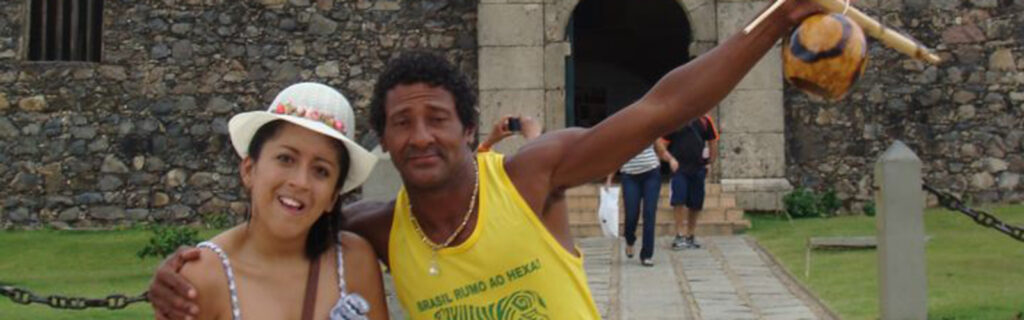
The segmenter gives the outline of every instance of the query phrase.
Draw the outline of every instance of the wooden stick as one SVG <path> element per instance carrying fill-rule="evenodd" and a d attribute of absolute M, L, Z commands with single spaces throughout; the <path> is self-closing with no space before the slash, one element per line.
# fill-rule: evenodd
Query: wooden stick
<path fill-rule="evenodd" d="M 769 7 L 769 8 L 760 15 L 746 27 L 744 29 L 744 34 L 748 34 L 759 24 L 765 19 L 774 11 L 780 7 L 786 0 L 778 0 Z"/>
<path fill-rule="evenodd" d="M 847 10 L 846 15 L 860 26 L 869 35 L 877 39 L 887 46 L 916 59 L 925 61 L 934 64 L 939 64 L 942 60 L 928 48 L 923 46 L 913 39 L 901 34 L 894 30 L 887 28 L 876 20 L 868 16 L 856 8 L 845 4 L 837 0 L 811 0 L 823 7 L 828 11 L 836 13 L 841 13 Z"/>

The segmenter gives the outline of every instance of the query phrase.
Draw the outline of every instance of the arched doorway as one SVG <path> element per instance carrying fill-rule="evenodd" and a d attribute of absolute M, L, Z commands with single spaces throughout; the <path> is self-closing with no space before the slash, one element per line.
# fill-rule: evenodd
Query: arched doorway
<path fill-rule="evenodd" d="M 685 63 L 691 58 L 688 51 L 692 38 L 690 24 L 682 7 L 674 0 L 623 1 L 619 0 L 585 0 L 579 2 L 573 12 L 566 30 L 571 47 L 571 53 L 566 62 L 566 126 L 590 127 L 639 98 L 668 71 L 677 66 Z"/>

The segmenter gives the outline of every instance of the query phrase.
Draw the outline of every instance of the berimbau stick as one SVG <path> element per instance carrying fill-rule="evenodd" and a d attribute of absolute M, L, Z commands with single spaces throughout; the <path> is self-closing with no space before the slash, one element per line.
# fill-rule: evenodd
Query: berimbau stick
<path fill-rule="evenodd" d="M 809 0 L 813 1 L 830 12 L 837 13 L 843 13 L 861 27 L 865 33 L 877 39 L 883 44 L 897 51 L 916 59 L 925 61 L 934 64 L 940 63 L 941 59 L 929 49 L 923 46 L 916 41 L 894 30 L 887 28 L 876 20 L 868 16 L 859 10 L 849 5 L 838 0 Z M 778 0 L 748 26 L 744 29 L 744 33 L 748 33 L 766 18 L 770 14 L 782 4 L 786 0 Z"/>

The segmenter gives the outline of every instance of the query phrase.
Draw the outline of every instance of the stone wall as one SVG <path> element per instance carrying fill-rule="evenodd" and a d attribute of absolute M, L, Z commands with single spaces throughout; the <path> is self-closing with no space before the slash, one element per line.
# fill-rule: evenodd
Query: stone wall
<path fill-rule="evenodd" d="M 786 89 L 787 176 L 794 185 L 821 189 L 834 188 L 853 210 L 858 210 L 864 202 L 872 199 L 872 171 L 877 157 L 896 139 L 906 142 L 924 162 L 925 182 L 981 202 L 1021 202 L 1024 197 L 1024 184 L 1019 183 L 1024 167 L 1024 22 L 1024 0 L 860 0 L 857 4 L 886 25 L 903 31 L 937 50 L 945 61 L 941 66 L 933 66 L 911 60 L 875 42 L 871 43 L 869 67 L 849 97 L 838 103 L 826 103 L 812 99 L 792 88 Z"/>
<path fill-rule="evenodd" d="M 132 221 L 176 220 L 193 222 L 208 214 L 245 212 L 246 200 L 237 175 L 238 158 L 231 149 L 225 122 L 236 112 L 263 109 L 281 88 L 298 81 L 320 81 L 336 87 L 352 101 L 360 118 L 358 137 L 364 145 L 376 145 L 364 121 L 374 79 L 388 59 L 404 48 L 427 48 L 443 52 L 472 78 L 476 77 L 476 1 L 318 0 L 105 0 L 102 63 L 25 62 L 27 1 L 7 1 L 0 9 L 0 203 L 0 225 L 79 227 L 118 225 Z"/>

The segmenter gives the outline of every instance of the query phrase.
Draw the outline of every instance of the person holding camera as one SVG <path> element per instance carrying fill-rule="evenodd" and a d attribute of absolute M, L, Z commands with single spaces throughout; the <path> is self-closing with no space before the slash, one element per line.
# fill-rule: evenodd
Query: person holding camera
<path fill-rule="evenodd" d="M 528 141 L 540 136 L 543 127 L 534 119 L 530 117 L 513 117 L 505 115 L 494 123 L 491 133 L 479 144 L 477 152 L 489 152 L 493 146 L 505 139 L 516 134 L 520 134 Z"/>

